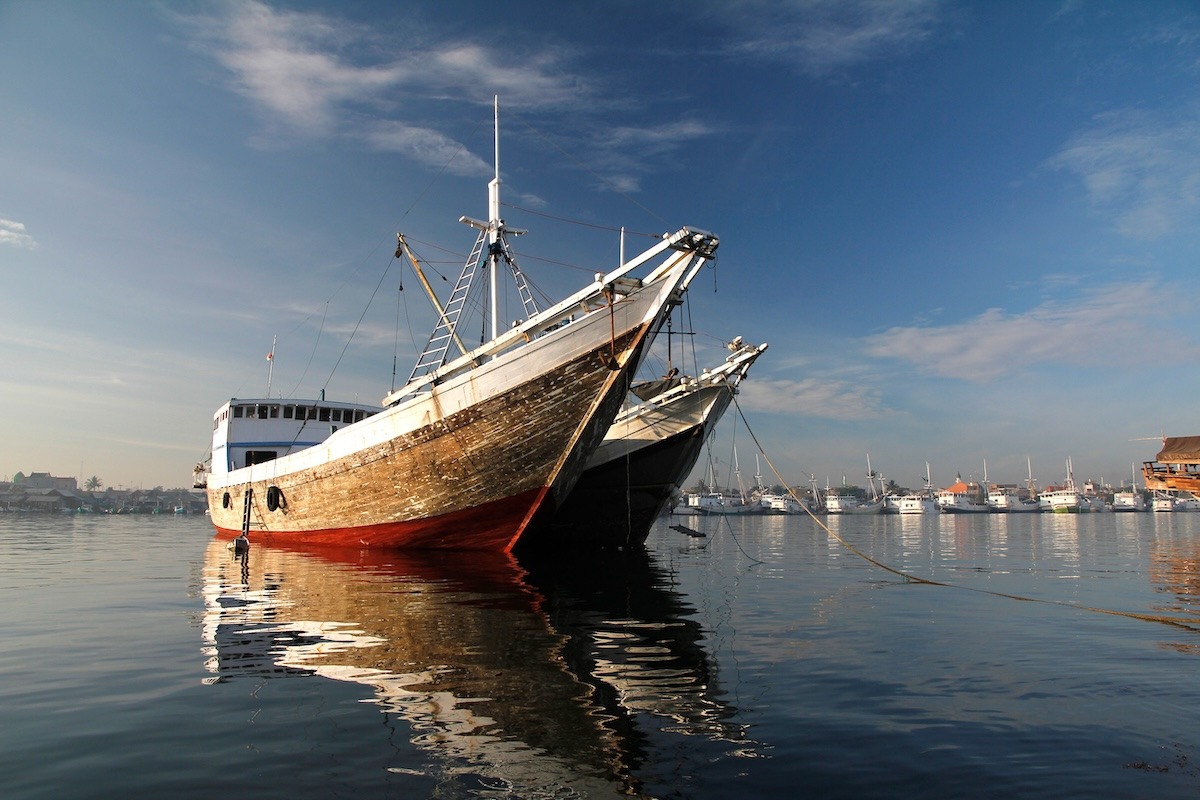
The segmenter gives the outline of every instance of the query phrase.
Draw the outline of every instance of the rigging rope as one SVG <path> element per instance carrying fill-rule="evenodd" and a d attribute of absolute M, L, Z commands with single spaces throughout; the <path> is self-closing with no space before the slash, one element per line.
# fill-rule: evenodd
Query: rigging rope
<path fill-rule="evenodd" d="M 849 551 L 882 570 L 896 575 L 908 582 L 966 590 L 1013 600 L 1060 606 L 1073 609 L 1117 616 L 1169 625 L 1193 632 L 1200 632 L 1200 618 L 1183 618 L 1079 605 L 1065 601 L 1030 597 L 935 580 L 918 576 L 879 561 L 860 550 L 822 522 L 798 496 L 791 486 L 783 479 L 752 430 L 735 396 L 733 402 L 744 425 L 759 451 L 781 485 L 785 487 L 789 495 L 796 500 L 815 523 L 831 537 Z"/>
<path fill-rule="evenodd" d="M 640 232 L 632 231 L 618 227 L 597 224 L 553 215 L 505 202 L 501 202 L 503 206 L 532 215 L 568 224 L 610 232 L 644 237 L 658 240 L 662 237 L 661 233 Z"/>

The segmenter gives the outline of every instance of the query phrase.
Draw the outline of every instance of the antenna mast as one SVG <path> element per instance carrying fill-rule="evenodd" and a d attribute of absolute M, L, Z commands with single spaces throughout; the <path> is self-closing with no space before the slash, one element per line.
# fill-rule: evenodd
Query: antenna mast
<path fill-rule="evenodd" d="M 495 339 L 499 334 L 498 311 L 498 281 L 500 250 L 499 244 L 501 227 L 499 190 L 500 185 L 498 112 L 498 94 L 494 98 L 494 159 L 495 171 L 493 180 L 489 184 L 489 255 L 488 259 L 489 269 L 491 312 L 491 338 Z"/>
<path fill-rule="evenodd" d="M 276 347 L 277 336 L 273 336 L 271 349 L 266 358 L 268 362 L 268 377 L 266 397 L 269 399 L 271 395 L 273 368 L 274 351 Z"/>

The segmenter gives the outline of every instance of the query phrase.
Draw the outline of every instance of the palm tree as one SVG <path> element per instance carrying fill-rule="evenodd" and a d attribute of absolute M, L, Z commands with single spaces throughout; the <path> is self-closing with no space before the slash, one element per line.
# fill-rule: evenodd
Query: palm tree
<path fill-rule="evenodd" d="M 93 492 L 99 490 L 103 485 L 102 481 L 98 477 L 94 475 L 85 481 L 84 488 L 88 491 Z"/>

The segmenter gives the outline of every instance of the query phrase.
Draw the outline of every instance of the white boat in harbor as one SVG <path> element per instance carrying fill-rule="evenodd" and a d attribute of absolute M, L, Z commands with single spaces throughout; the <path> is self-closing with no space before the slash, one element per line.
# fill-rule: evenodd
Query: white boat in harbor
<path fill-rule="evenodd" d="M 793 515 L 806 513 L 805 506 L 789 494 L 764 493 L 759 496 L 759 501 L 766 513 L 771 514 Z"/>
<path fill-rule="evenodd" d="M 869 490 L 873 496 L 869 499 L 857 496 L 843 488 L 839 490 L 832 489 L 827 486 L 824 499 L 824 504 L 828 514 L 859 514 L 863 515 L 884 513 L 884 500 L 875 490 L 874 480 L 876 475 L 871 468 L 869 454 L 867 459 Z M 845 480 L 843 475 L 843 485 Z"/>
<path fill-rule="evenodd" d="M 1083 498 L 1076 488 L 1066 487 L 1053 490 L 1041 492 L 1038 499 L 1042 511 L 1052 513 L 1081 513 L 1084 509 Z"/>
<path fill-rule="evenodd" d="M 882 499 L 872 501 L 863 499 L 850 494 L 841 494 L 834 491 L 825 495 L 825 505 L 828 514 L 877 514 L 882 513 L 883 505 Z"/>
<path fill-rule="evenodd" d="M 1200 511 L 1200 500 L 1190 493 L 1171 490 L 1156 490 L 1152 499 L 1152 510 L 1156 512 L 1193 512 Z"/>
<path fill-rule="evenodd" d="M 1158 492 L 1156 491 L 1152 497 L 1151 506 L 1152 511 L 1158 513 L 1170 513 L 1175 510 L 1176 500 L 1175 496 L 1165 492 Z"/>
<path fill-rule="evenodd" d="M 985 503 L 980 502 L 970 493 L 970 486 L 961 479 L 961 475 L 957 475 L 955 484 L 938 491 L 936 495 L 937 504 L 941 513 L 962 514 L 989 513 L 991 508 Z"/>
<path fill-rule="evenodd" d="M 1113 496 L 1111 509 L 1116 512 L 1142 512 L 1148 508 L 1144 497 L 1137 487 L 1137 468 L 1135 463 L 1132 467 L 1132 481 L 1129 489 L 1115 492 Z"/>
<path fill-rule="evenodd" d="M 965 514 L 988 513 L 992 510 L 985 503 L 980 503 L 966 494 L 941 490 L 937 496 L 937 502 L 941 513 L 956 514 Z"/>
<path fill-rule="evenodd" d="M 1146 511 L 1146 502 L 1140 491 L 1123 491 L 1114 493 L 1111 508 L 1113 512 L 1142 512 Z"/>
<path fill-rule="evenodd" d="M 991 511 L 999 513 L 1041 512 L 1039 502 L 1022 498 L 1015 487 L 992 485 L 988 490 L 987 503 Z"/>
<path fill-rule="evenodd" d="M 1040 512 L 1041 508 L 1036 499 L 1022 498 L 1016 486 L 1002 486 L 995 484 L 988 484 L 987 503 L 991 511 L 995 513 L 1013 513 Z M 1027 490 L 1032 496 L 1034 484 L 1032 476 L 1031 461 L 1027 460 L 1028 475 L 1027 480 Z"/>
<path fill-rule="evenodd" d="M 898 513 L 902 515 L 912 515 L 923 514 L 930 515 L 939 513 L 939 508 L 935 497 L 922 494 L 914 494 L 910 495 L 903 495 L 898 498 Z"/>
<path fill-rule="evenodd" d="M 1038 501 L 1043 512 L 1056 513 L 1079 513 L 1091 510 L 1076 485 L 1073 476 L 1073 467 L 1070 459 L 1067 459 L 1067 478 L 1063 486 L 1039 493 Z"/>
<path fill-rule="evenodd" d="M 214 414 L 210 463 L 199 465 L 195 481 L 207 487 L 212 523 L 220 536 L 231 538 L 248 531 L 252 540 L 342 546 L 478 549 L 509 551 L 568 495 L 617 414 L 638 364 L 690 277 L 715 255 L 719 239 L 710 233 L 685 226 L 548 309 L 538 312 L 507 241 L 518 233 L 500 218 L 498 138 L 495 176 L 488 186 L 488 220 L 460 219 L 480 231 L 450 299 L 406 384 L 375 405 L 266 397 L 228 400 Z M 468 350 L 458 333 L 483 279 L 489 277 L 490 340 Z M 495 289 L 501 272 L 512 272 L 528 318 L 501 327 Z"/>
<path fill-rule="evenodd" d="M 716 488 L 713 464 L 709 464 L 711 490 L 699 495 L 696 507 L 700 514 L 713 516 L 730 515 L 763 514 L 765 510 L 759 502 L 749 497 L 743 484 L 735 447 L 734 452 L 734 472 L 738 487 L 736 491 L 731 490 L 725 491 Z"/>
<path fill-rule="evenodd" d="M 929 463 L 926 461 L 926 472 L 923 478 L 923 486 L 920 492 L 901 495 L 895 498 L 897 513 L 904 515 L 935 514 L 939 513 L 939 507 L 933 491 Z"/>

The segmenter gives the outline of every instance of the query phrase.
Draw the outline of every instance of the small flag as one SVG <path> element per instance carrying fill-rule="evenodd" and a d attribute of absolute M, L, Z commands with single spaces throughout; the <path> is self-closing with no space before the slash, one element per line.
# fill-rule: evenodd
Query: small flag
<path fill-rule="evenodd" d="M 266 357 L 266 360 L 271 361 L 273 361 L 273 352 L 269 352 Z"/>

